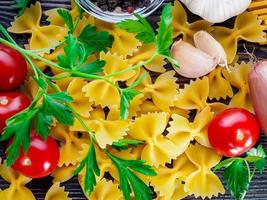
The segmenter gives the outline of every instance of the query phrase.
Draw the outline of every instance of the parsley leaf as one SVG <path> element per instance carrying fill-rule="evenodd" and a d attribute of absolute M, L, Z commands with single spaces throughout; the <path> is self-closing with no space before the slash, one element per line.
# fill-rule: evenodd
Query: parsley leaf
<path fill-rule="evenodd" d="M 57 11 L 59 15 L 63 18 L 69 29 L 72 34 L 74 31 L 74 26 L 72 17 L 69 11 L 70 10 L 62 9 L 58 9 Z"/>
<path fill-rule="evenodd" d="M 249 169 L 244 165 L 244 161 L 240 159 L 238 159 L 231 163 L 225 170 L 223 176 L 227 183 L 226 187 L 229 189 L 232 195 L 236 200 L 240 200 L 243 199 L 245 194 L 248 189 L 250 180 L 249 179 Z"/>
<path fill-rule="evenodd" d="M 96 31 L 96 27 L 89 25 L 87 25 L 83 30 L 78 38 L 79 40 L 80 41 L 86 44 L 88 48 L 92 49 L 93 54 L 94 53 L 96 52 L 107 51 L 110 46 L 111 48 L 111 46 L 113 42 L 113 38 L 109 33 L 105 32 L 98 32 Z"/>
<path fill-rule="evenodd" d="M 69 34 L 66 39 L 66 45 L 64 48 L 65 56 L 63 55 L 59 55 L 58 58 L 58 62 L 61 67 L 66 68 L 74 69 L 78 67 L 84 63 L 87 60 L 88 56 L 92 54 L 92 50 L 91 48 L 87 48 L 84 44 L 78 41 L 78 39 L 73 36 L 74 35 Z"/>
<path fill-rule="evenodd" d="M 74 120 L 73 119 L 73 118 L 70 107 L 66 104 L 72 101 L 72 98 L 65 93 L 61 92 L 58 92 L 53 94 L 48 94 L 44 95 L 43 100 L 43 106 L 42 108 L 47 115 L 51 115 L 55 117 L 58 122 L 65 125 L 72 125 Z"/>
<path fill-rule="evenodd" d="M 18 17 L 24 14 L 25 11 L 29 2 L 31 1 L 29 0 L 15 0 L 15 2 L 12 6 L 12 8 L 19 9 L 20 9 L 19 14 L 18 12 Z"/>
<path fill-rule="evenodd" d="M 7 125 L 3 132 L 1 137 L 1 141 L 6 140 L 12 137 L 13 137 L 13 140 L 11 144 L 7 149 L 6 152 L 8 156 L 7 157 L 7 166 L 11 166 L 15 161 L 18 157 L 20 152 L 20 148 L 23 147 L 23 152 L 25 153 L 27 152 L 30 145 L 30 130 L 32 123 L 33 119 L 37 113 L 38 109 L 34 108 L 35 109 L 29 109 L 22 112 L 16 115 L 16 117 L 11 118 L 7 120 Z"/>
<path fill-rule="evenodd" d="M 266 162 L 266 158 L 267 156 L 265 151 L 262 145 L 260 145 L 256 148 L 253 148 L 249 151 L 247 153 L 248 156 L 245 159 L 249 162 L 253 162 L 255 166 L 256 169 L 259 170 L 260 173 L 264 173 L 263 172 L 265 168 Z"/>
<path fill-rule="evenodd" d="M 151 25 L 143 18 L 139 15 L 138 14 L 134 14 L 135 16 L 139 21 L 134 20 L 130 19 L 125 20 L 120 22 L 116 24 L 116 26 L 127 31 L 131 33 L 137 33 L 136 38 L 146 44 L 152 43 L 156 41 L 156 38 L 155 33 Z"/>
<path fill-rule="evenodd" d="M 85 192 L 89 195 L 92 193 L 96 184 L 96 180 L 95 176 L 100 176 L 100 170 L 97 163 L 95 149 L 93 142 L 91 141 L 88 153 L 86 157 L 82 161 L 79 166 L 75 171 L 74 174 L 77 175 L 86 167 L 85 182 Z"/>
<path fill-rule="evenodd" d="M 128 108 L 130 103 L 133 99 L 133 98 L 139 94 L 140 94 L 140 92 L 136 90 L 132 90 L 132 89 L 127 88 L 125 89 L 120 89 L 121 98 L 120 109 L 120 118 L 123 119 L 127 119 L 128 117 Z"/>
<path fill-rule="evenodd" d="M 112 161 L 116 167 L 118 171 L 120 180 L 120 184 L 119 185 L 121 190 L 122 190 L 124 197 L 126 200 L 130 200 L 130 195 L 133 190 L 135 197 L 136 200 L 152 200 L 152 195 L 151 197 L 152 192 L 151 189 L 134 173 L 140 173 L 144 175 L 151 176 L 155 176 L 157 175 L 151 166 L 147 165 L 145 165 L 145 161 L 141 160 L 125 160 L 118 157 L 108 152 L 105 152 Z"/>
<path fill-rule="evenodd" d="M 121 150 L 127 150 L 128 148 L 134 146 L 132 147 L 136 147 L 136 146 L 144 144 L 144 142 L 142 141 L 130 139 L 122 139 L 116 142 L 113 142 L 112 146 L 118 150 L 120 151 Z"/>
<path fill-rule="evenodd" d="M 88 74 L 96 74 L 102 72 L 103 72 L 103 67 L 105 66 L 106 62 L 102 60 L 97 60 L 92 62 L 91 62 L 88 64 L 86 64 L 78 68 L 77 67 L 77 71 Z"/>

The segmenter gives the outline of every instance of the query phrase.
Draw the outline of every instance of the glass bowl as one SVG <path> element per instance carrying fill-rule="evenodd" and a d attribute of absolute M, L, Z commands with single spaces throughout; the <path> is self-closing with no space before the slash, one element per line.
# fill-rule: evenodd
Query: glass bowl
<path fill-rule="evenodd" d="M 79 4 L 83 10 L 84 10 L 88 13 L 96 18 L 109 22 L 114 23 L 121 21 L 125 19 L 135 19 L 135 17 L 131 14 L 125 12 L 119 13 L 111 12 L 107 11 L 103 11 L 96 5 L 89 0 L 76 0 L 77 4 Z M 151 4 L 147 7 L 137 9 L 135 12 L 144 17 L 146 17 L 153 13 L 164 1 L 165 0 L 152 0 Z"/>

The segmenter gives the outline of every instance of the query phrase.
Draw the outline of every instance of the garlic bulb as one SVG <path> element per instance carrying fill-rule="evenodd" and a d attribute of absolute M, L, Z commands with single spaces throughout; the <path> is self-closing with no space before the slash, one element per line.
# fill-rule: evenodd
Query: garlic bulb
<path fill-rule="evenodd" d="M 177 67 L 173 68 L 177 71 L 177 73 L 185 77 L 190 78 L 197 78 L 205 75 L 212 71 L 216 66 L 217 65 L 216 60 L 216 59 L 207 54 L 201 50 L 200 50 L 196 48 L 190 44 L 182 40 L 178 40 L 180 41 L 175 42 L 172 47 L 172 55 L 175 60 L 179 63 L 180 67 L 178 69 Z"/>
<path fill-rule="evenodd" d="M 207 21 L 213 23 L 218 23 L 223 22 L 230 18 L 234 16 L 236 16 L 245 11 L 249 6 L 251 2 L 251 0 L 181 0 L 190 11 L 195 14 L 198 15 Z"/>
<path fill-rule="evenodd" d="M 194 39 L 195 46 L 199 49 L 203 51 L 212 57 L 215 58 L 216 62 L 217 63 L 221 66 L 226 67 L 228 67 L 227 62 L 227 57 L 224 49 L 220 43 L 208 33 L 205 31 L 199 31 L 193 35 Z"/>

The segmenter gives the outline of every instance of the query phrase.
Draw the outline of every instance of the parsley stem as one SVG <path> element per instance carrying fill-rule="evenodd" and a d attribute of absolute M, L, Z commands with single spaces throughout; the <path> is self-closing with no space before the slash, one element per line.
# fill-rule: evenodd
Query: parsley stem
<path fill-rule="evenodd" d="M 115 72 L 106 76 L 104 76 L 108 78 L 122 74 L 127 72 L 141 67 L 147 64 L 148 64 L 154 60 L 159 54 L 157 52 L 153 54 L 148 60 L 140 62 L 137 64 L 133 66 L 127 68 L 120 71 Z"/>
<path fill-rule="evenodd" d="M 54 45 L 47 48 L 38 49 L 32 50 L 27 50 L 32 53 L 37 53 L 48 52 L 56 48 L 65 43 L 66 39 L 62 40 L 62 41 L 57 43 Z"/>

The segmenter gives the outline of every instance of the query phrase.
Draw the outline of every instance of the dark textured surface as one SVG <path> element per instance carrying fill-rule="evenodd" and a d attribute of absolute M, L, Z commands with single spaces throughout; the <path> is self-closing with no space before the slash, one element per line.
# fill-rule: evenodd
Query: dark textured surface
<path fill-rule="evenodd" d="M 245 199 L 256 200 L 267 200 L 267 170 L 261 175 L 256 174 L 251 185 L 248 193 Z M 27 185 L 33 192 L 37 200 L 43 200 L 47 190 L 48 190 L 51 185 L 51 178 L 46 178 L 44 179 L 34 180 Z M 0 23 L 7 27 L 8 27 L 14 16 L 16 11 L 11 8 L 12 0 L 0 0 Z M 76 177 L 69 181 L 63 184 L 68 192 L 70 193 L 69 197 L 70 197 L 74 200 L 82 200 L 86 199 L 83 194 L 81 190 Z M 44 10 L 56 7 L 69 7 L 69 0 L 41 0 L 42 5 Z M 267 58 L 267 47 L 253 44 L 245 43 L 250 52 L 255 47 L 255 53 L 258 58 Z M 160 11 L 160 9 L 155 12 L 153 16 L 148 19 L 156 25 Z M 212 198 L 218 200 L 228 200 L 232 199 L 229 193 L 226 194 L 217 198 Z M 7 188 L 9 184 L 0 178 L 0 188 L 3 189 Z M 265 137 L 261 136 L 260 141 L 267 149 L 267 141 Z M 4 144 L 0 144 L 0 155 L 4 156 Z M 232 27 L 233 23 L 233 20 L 228 20 L 224 25 Z M 243 52 L 244 49 L 243 46 L 244 43 L 239 43 L 239 52 Z M 240 54 L 240 60 L 246 60 L 249 58 Z M 187 79 L 180 79 L 179 82 L 187 82 Z M 195 19 L 197 16 L 190 16 L 191 19 Z M 188 200 L 193 198 L 185 198 Z M 221 175 L 220 171 L 219 173 L 220 177 Z"/>

